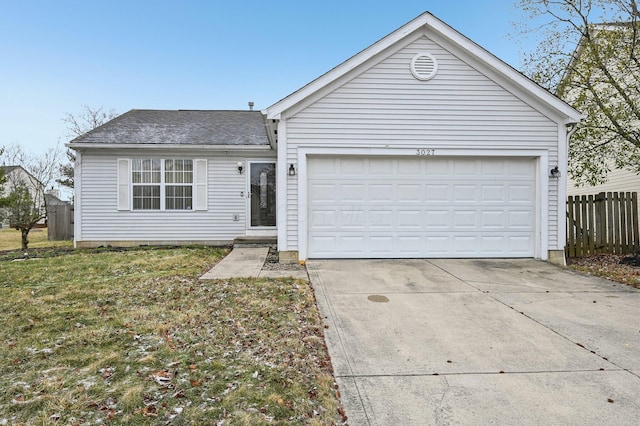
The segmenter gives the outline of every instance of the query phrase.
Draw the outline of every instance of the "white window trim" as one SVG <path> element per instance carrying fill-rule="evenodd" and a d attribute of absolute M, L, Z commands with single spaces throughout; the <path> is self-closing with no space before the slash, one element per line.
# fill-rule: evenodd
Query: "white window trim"
<path fill-rule="evenodd" d="M 136 157 L 127 158 L 119 158 L 116 160 L 117 166 L 117 210 L 140 213 L 161 212 L 172 212 L 181 213 L 197 211 L 206 211 L 208 194 L 207 177 L 207 159 L 199 159 L 179 157 Z M 134 185 L 132 177 L 133 173 L 132 159 L 156 159 L 160 160 L 161 166 L 161 182 L 157 183 L 135 184 L 135 186 L 154 185 L 160 185 L 160 209 L 134 209 L 133 196 L 133 189 Z M 164 175 L 165 169 L 165 160 L 188 160 L 192 161 L 193 167 L 193 178 L 191 183 L 173 184 L 168 185 L 188 186 L 192 186 L 192 198 L 191 209 L 166 209 L 166 184 Z"/>

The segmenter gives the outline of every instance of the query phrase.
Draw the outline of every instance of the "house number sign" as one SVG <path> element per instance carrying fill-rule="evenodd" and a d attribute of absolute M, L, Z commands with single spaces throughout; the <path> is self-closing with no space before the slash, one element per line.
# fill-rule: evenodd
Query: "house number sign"
<path fill-rule="evenodd" d="M 415 155 L 420 156 L 430 156 L 435 155 L 435 149 L 429 148 L 423 148 L 419 149 L 416 149 Z"/>

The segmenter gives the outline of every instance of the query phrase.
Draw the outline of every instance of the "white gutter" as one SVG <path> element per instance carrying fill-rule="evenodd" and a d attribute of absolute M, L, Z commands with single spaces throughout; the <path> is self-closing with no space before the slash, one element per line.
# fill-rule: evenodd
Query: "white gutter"
<path fill-rule="evenodd" d="M 272 150 L 271 145 L 214 145 L 192 144 L 130 144 L 88 143 L 68 143 L 64 145 L 69 148 L 76 149 L 90 148 L 93 149 L 143 149 L 147 150 L 186 149 L 191 149 L 209 151 L 268 151 Z"/>

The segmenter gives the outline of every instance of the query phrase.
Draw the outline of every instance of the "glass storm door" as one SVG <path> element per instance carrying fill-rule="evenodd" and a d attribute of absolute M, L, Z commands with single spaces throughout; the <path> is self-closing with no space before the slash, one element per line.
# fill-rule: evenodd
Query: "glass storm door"
<path fill-rule="evenodd" d="M 250 170 L 250 225 L 252 228 L 259 227 L 276 227 L 276 170 L 275 163 L 271 162 L 251 162 L 249 166 Z"/>

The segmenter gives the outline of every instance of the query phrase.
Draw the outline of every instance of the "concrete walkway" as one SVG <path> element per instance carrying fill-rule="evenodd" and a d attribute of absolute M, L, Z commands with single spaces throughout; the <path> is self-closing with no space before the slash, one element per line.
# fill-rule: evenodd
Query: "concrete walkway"
<path fill-rule="evenodd" d="M 640 292 L 624 285 L 575 273 L 543 262 L 526 260 L 338 260 L 308 261 L 307 266 L 320 310 L 326 325 L 325 336 L 350 426 L 369 425 L 513 424 L 524 425 L 637 425 L 640 413 Z"/>
<path fill-rule="evenodd" d="M 231 279 L 232 278 L 277 278 L 292 277 L 298 279 L 308 280 L 308 276 L 305 269 L 297 270 L 290 270 L 286 269 L 278 270 L 269 270 L 263 269 L 269 251 L 269 247 L 234 247 L 231 252 L 210 270 L 200 277 L 200 280 Z"/>

